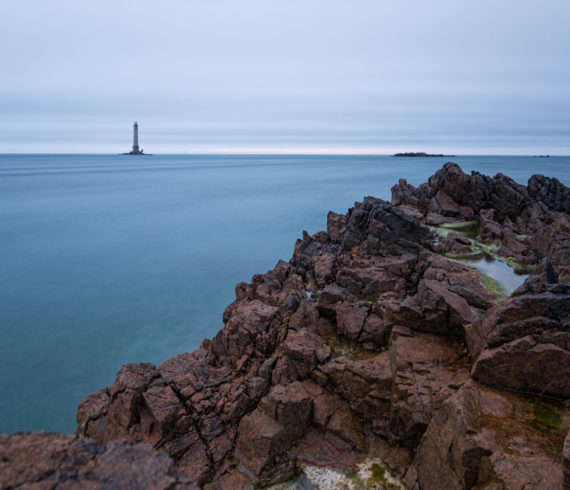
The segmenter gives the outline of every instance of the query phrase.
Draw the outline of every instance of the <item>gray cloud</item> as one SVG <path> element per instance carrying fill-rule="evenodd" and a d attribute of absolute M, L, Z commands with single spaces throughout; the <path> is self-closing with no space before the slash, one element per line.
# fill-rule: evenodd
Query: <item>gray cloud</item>
<path fill-rule="evenodd" d="M 343 148 L 389 150 L 396 148 L 435 149 L 466 153 L 570 153 L 570 66 L 566 59 L 570 33 L 566 27 L 570 6 L 566 0 L 550 0 L 540 3 L 528 0 L 458 2 L 449 0 L 392 2 L 323 0 L 277 2 L 255 1 L 104 1 L 92 3 L 57 0 L 49 3 L 29 0 L 24 2 L 5 2 L 0 8 L 4 26 L 0 34 L 0 57 L 4 69 L 0 82 L 0 152 L 119 152 L 128 147 L 132 120 L 139 119 L 143 147 L 156 152 L 207 151 L 255 148 Z"/>

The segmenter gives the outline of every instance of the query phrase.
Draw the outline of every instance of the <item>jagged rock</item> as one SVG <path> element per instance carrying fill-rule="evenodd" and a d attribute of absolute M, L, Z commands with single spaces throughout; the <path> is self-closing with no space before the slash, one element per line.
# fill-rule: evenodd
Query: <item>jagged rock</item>
<path fill-rule="evenodd" d="M 243 356 L 251 355 L 254 347 L 259 345 L 256 341 L 260 336 L 268 330 L 270 323 L 278 313 L 278 308 L 264 303 L 259 300 L 254 300 L 246 303 L 241 303 L 239 308 L 235 309 L 231 317 L 226 324 L 225 328 L 220 331 L 213 340 L 209 352 L 214 355 L 219 362 L 225 365 L 229 364 L 234 368 Z"/>
<path fill-rule="evenodd" d="M 538 201 L 542 202 L 552 210 L 570 214 L 570 190 L 559 181 L 557 179 L 546 177 L 542 175 L 533 175 L 528 182 L 528 191 L 531 196 Z"/>
<path fill-rule="evenodd" d="M 272 379 L 274 384 L 306 379 L 317 364 L 323 362 L 330 357 L 331 352 L 330 347 L 327 346 L 320 337 L 310 331 L 304 330 L 299 330 L 295 331 L 290 331 L 286 340 L 279 348 L 278 360 L 272 375 Z"/>
<path fill-rule="evenodd" d="M 436 248 L 439 253 L 447 253 L 455 255 L 463 255 L 472 253 L 471 246 L 471 242 L 464 236 L 459 233 L 451 231 L 444 237 L 440 239 Z"/>
<path fill-rule="evenodd" d="M 155 451 L 147 444 L 130 445 L 124 441 L 116 441 L 105 445 L 99 442 L 69 435 L 38 432 L 38 433 L 21 433 L 13 435 L 0 434 L 0 488 L 60 488 L 119 489 L 126 488 L 151 489 L 196 489 L 200 489 L 191 479 L 177 468 L 175 464 L 167 455 Z"/>
<path fill-rule="evenodd" d="M 570 353 L 568 349 L 557 346 L 558 342 L 568 345 L 570 339 L 568 335 L 543 334 L 539 336 L 526 336 L 507 343 L 497 348 L 484 350 L 477 360 L 472 371 L 473 378 L 487 385 L 506 388 L 521 392 L 541 394 L 564 398 L 570 397 Z"/>
<path fill-rule="evenodd" d="M 310 422 L 312 409 L 312 401 L 310 396 L 299 382 L 283 386 L 281 385 L 274 386 L 268 395 L 261 400 L 257 409 L 247 415 L 241 420 L 238 430 L 237 450 L 239 451 L 239 457 L 254 475 L 258 476 L 276 456 L 285 452 L 307 431 Z"/>
<path fill-rule="evenodd" d="M 392 384 L 392 371 L 388 354 L 385 352 L 368 358 L 357 360 L 342 358 L 333 359 L 321 368 L 328 378 L 325 387 L 330 386 L 338 396 L 349 404 L 352 410 L 359 416 L 366 419 L 379 418 L 373 422 L 378 426 L 382 425 L 379 420 L 388 415 Z"/>
<path fill-rule="evenodd" d="M 289 263 L 279 261 L 275 268 L 236 286 L 236 300 L 223 312 L 224 328 L 193 354 L 182 354 L 164 362 L 158 369 L 148 363 L 123 367 L 113 385 L 83 399 L 78 411 L 79 432 L 104 442 L 117 438 L 148 442 L 174 459 L 180 470 L 208 489 L 270 485 L 297 472 L 297 460 L 349 470 L 375 451 L 381 439 L 400 455 L 416 454 L 405 478 L 410 488 L 491 488 L 550 487 L 562 482 L 560 433 L 567 430 L 568 408 L 555 406 L 561 426 L 533 427 L 533 402 L 470 382 L 468 375 L 490 385 L 568 398 L 570 283 L 558 281 L 570 273 L 570 220 L 568 216 L 568 189 L 554 179 L 532 177 L 527 188 L 500 174 L 492 178 L 475 173 L 467 175 L 449 162 L 426 183 L 416 188 L 402 180 L 393 189 L 392 204 L 368 196 L 345 214 L 328 213 L 327 232 L 302 233 Z M 480 273 L 439 254 L 470 252 L 472 242 L 452 231 L 436 245 L 428 225 L 469 220 L 478 223 L 482 239 L 499 254 L 523 265 L 534 265 L 548 258 L 513 296 L 502 305 L 483 285 Z M 405 471 L 409 460 L 399 455 L 398 470 Z"/>
<path fill-rule="evenodd" d="M 466 328 L 466 338 L 471 357 L 475 361 L 472 372 L 473 378 L 485 384 L 520 391 L 566 398 L 570 397 L 570 334 L 569 330 L 570 296 L 564 288 L 546 282 L 548 273 L 542 279 L 536 275 L 526 287 L 530 294 L 521 294 L 511 297 L 504 303 L 490 310 L 479 320 Z M 537 294 L 533 291 L 544 291 Z"/>
<path fill-rule="evenodd" d="M 352 304 L 343 303 L 336 306 L 337 329 L 338 333 L 350 340 L 358 340 L 370 312 L 371 304 L 364 302 L 360 302 Z"/>
<path fill-rule="evenodd" d="M 455 392 L 468 378 L 468 372 L 461 346 L 435 335 L 414 332 L 401 326 L 393 329 L 389 352 L 393 381 L 390 406 L 389 435 L 405 447 L 412 448 L 418 443 L 432 416 L 445 400 Z"/>
<path fill-rule="evenodd" d="M 475 220 L 479 222 L 483 240 L 498 247 L 498 253 L 504 257 L 508 257 L 523 265 L 537 264 L 541 257 L 550 256 L 552 261 L 564 275 L 570 273 L 570 223 L 568 208 L 570 200 L 568 188 L 555 179 L 538 176 L 532 176 L 526 188 L 500 173 L 492 178 L 474 172 L 470 175 L 464 174 L 458 166 L 452 163 L 446 163 L 443 168 L 430 178 L 428 184 L 423 184 L 416 189 L 403 181 L 392 188 L 392 203 L 400 209 L 414 209 L 423 216 L 426 223 L 432 225 L 440 225 L 447 221 Z"/>
<path fill-rule="evenodd" d="M 446 282 L 442 281 L 423 279 L 419 285 L 417 302 L 421 307 L 424 318 L 423 322 L 415 328 L 423 331 L 450 335 L 458 337 L 463 336 L 463 326 L 471 323 L 477 320 L 478 316 L 475 310 L 470 307 L 466 300 L 462 297 L 449 290 Z"/>
<path fill-rule="evenodd" d="M 562 448 L 553 447 L 554 442 L 544 435 L 544 429 L 533 427 L 533 403 L 522 398 L 482 387 L 470 382 L 447 400 L 433 418 L 417 450 L 411 467 L 406 475 L 405 482 L 409 488 L 433 488 L 460 489 L 479 488 L 532 489 L 559 488 L 562 476 L 559 452 Z M 559 430 L 551 429 L 551 437 L 558 436 Z"/>
<path fill-rule="evenodd" d="M 311 420 L 312 410 L 312 400 L 310 395 L 305 389 L 303 384 L 297 381 L 286 385 L 277 385 L 272 388 L 268 395 L 261 400 L 258 406 L 267 414 L 281 424 L 285 429 L 290 438 L 293 440 L 299 439 L 306 431 Z"/>

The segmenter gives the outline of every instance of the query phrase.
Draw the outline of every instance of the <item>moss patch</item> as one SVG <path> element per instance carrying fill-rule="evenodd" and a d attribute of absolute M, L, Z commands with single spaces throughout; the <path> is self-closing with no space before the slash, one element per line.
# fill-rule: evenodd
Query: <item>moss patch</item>
<path fill-rule="evenodd" d="M 482 250 L 489 255 L 494 256 L 499 249 L 500 248 L 496 245 L 491 243 L 492 244 L 481 243 L 483 242 L 477 242 L 477 246 Z"/>
<path fill-rule="evenodd" d="M 496 297 L 498 303 L 500 303 L 506 300 L 507 296 L 502 289 L 498 281 L 494 279 L 486 274 L 482 274 L 481 283 L 484 288 Z"/>
<path fill-rule="evenodd" d="M 527 265 L 518 263 L 513 257 L 510 256 L 505 258 L 499 257 L 499 259 L 505 263 L 514 270 L 515 274 L 530 274 L 537 266 L 537 264 L 533 264 Z"/>
<path fill-rule="evenodd" d="M 456 231 L 468 237 L 473 238 L 477 237 L 479 234 L 479 226 L 478 222 L 474 221 L 465 221 L 461 222 L 444 223 L 440 225 L 441 228 Z"/>
<path fill-rule="evenodd" d="M 535 403 L 534 410 L 534 422 L 536 427 L 540 430 L 547 428 L 553 428 L 557 429 L 561 427 L 562 421 L 560 415 L 553 405 L 554 404 L 548 404 L 540 400 Z"/>
<path fill-rule="evenodd" d="M 469 230 L 474 228 L 478 228 L 478 222 L 474 221 L 464 221 L 460 222 L 456 222 L 444 223 L 439 226 L 443 228 L 454 230 Z"/>
<path fill-rule="evenodd" d="M 322 291 L 322 290 L 319 289 L 319 290 L 311 292 L 310 298 L 311 297 L 313 299 L 319 299 L 321 295 Z"/>
<path fill-rule="evenodd" d="M 514 393 L 500 392 L 502 397 L 508 400 L 513 406 L 513 413 L 506 417 L 495 417 L 483 415 L 478 418 L 478 424 L 494 431 L 498 442 L 506 452 L 515 455 L 520 455 L 518 440 L 522 440 L 523 446 L 532 447 L 555 459 L 559 458 L 563 448 L 565 438 L 570 426 L 570 412 L 562 402 Z"/>
<path fill-rule="evenodd" d="M 367 480 L 366 484 L 368 489 L 374 489 L 379 488 L 389 490 L 393 490 L 401 488 L 401 487 L 392 483 L 388 481 L 386 468 L 383 467 L 376 463 L 374 463 L 368 467 L 368 471 L 370 471 L 371 477 Z"/>

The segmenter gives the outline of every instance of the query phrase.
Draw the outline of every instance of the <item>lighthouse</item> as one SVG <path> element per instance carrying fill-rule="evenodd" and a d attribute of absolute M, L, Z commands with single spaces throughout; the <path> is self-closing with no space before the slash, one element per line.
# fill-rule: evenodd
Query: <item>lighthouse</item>
<path fill-rule="evenodd" d="M 143 150 L 139 149 L 138 136 L 138 124 L 135 120 L 133 127 L 133 143 L 132 150 L 127 154 L 132 155 L 144 155 Z"/>

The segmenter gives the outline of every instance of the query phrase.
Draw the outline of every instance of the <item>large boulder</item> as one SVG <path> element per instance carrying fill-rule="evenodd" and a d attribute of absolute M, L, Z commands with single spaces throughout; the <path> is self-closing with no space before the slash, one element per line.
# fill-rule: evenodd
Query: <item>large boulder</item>
<path fill-rule="evenodd" d="M 543 425 L 536 418 L 536 409 L 533 402 L 519 396 L 502 393 L 470 382 L 447 400 L 433 418 L 417 449 L 412 465 L 406 475 L 405 482 L 409 488 L 426 489 L 464 489 L 477 488 L 532 489 L 559 488 L 562 480 L 562 466 L 560 459 L 562 448 L 561 429 Z"/>
<path fill-rule="evenodd" d="M 467 344 L 474 363 L 472 374 L 474 379 L 491 386 L 501 387 L 522 392 L 528 392 L 570 399 L 570 296 L 563 285 L 549 285 L 544 282 L 535 283 L 530 279 L 530 293 L 511 297 L 508 301 L 490 310 L 481 319 L 465 328 Z M 541 292 L 532 294 L 533 289 Z"/>
<path fill-rule="evenodd" d="M 436 335 L 414 332 L 403 327 L 395 327 L 393 331 L 389 351 L 393 381 L 389 417 L 389 436 L 404 447 L 413 448 L 418 444 L 432 417 L 446 399 L 452 395 L 468 378 L 468 372 L 461 346 L 454 342 Z"/>

